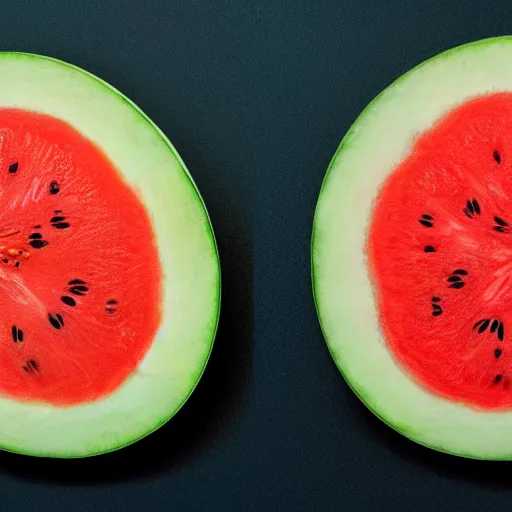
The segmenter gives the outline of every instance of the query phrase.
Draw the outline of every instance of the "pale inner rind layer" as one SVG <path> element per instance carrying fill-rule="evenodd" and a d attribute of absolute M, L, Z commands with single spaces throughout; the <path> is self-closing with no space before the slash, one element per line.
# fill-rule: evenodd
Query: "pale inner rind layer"
<path fill-rule="evenodd" d="M 137 370 L 111 395 L 101 401 L 65 408 L 61 408 L 0 398 L 0 448 L 40 456 L 79 457 L 105 452 L 129 444 L 155 429 L 171 417 L 186 400 L 199 380 L 211 350 L 218 319 L 220 296 L 220 274 L 216 245 L 208 216 L 194 184 L 183 163 L 170 143 L 137 107 L 106 83 L 75 67 L 52 59 L 26 54 L 0 53 L 0 107 L 19 107 L 55 116 L 69 123 L 101 148 L 132 186 L 148 209 L 156 235 L 164 276 L 163 321 L 151 348 Z M 136 297 L 132 300 L 143 301 L 144 297 Z"/>
<path fill-rule="evenodd" d="M 371 211 L 380 186 L 395 166 L 409 154 L 416 136 L 429 127 L 447 111 L 476 96 L 487 93 L 512 90 L 512 38 L 503 37 L 481 41 L 450 50 L 420 65 L 391 85 L 370 104 L 356 121 L 342 142 L 331 164 L 322 188 L 314 220 L 312 258 L 315 299 L 323 331 L 333 358 L 351 387 L 373 412 L 396 429 L 417 442 L 439 450 L 474 458 L 499 459 L 512 459 L 512 412 L 485 412 L 452 402 L 428 392 L 403 372 L 391 355 L 381 334 L 364 250 Z"/>

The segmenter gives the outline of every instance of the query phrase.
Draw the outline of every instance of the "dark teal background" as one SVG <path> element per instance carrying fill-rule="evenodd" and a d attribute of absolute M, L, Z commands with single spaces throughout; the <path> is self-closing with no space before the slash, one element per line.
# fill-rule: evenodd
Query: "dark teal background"
<path fill-rule="evenodd" d="M 216 346 L 205 376 L 190 401 L 171 423 L 137 445 L 107 456 L 77 461 L 47 461 L 0 453 L 0 511 L 204 511 L 211 512 L 336 511 L 509 511 L 512 505 L 512 466 L 461 460 L 429 451 L 400 437 L 366 411 L 343 382 L 328 353 L 317 323 L 310 286 L 309 246 L 313 213 L 324 172 L 344 133 L 362 109 L 381 89 L 414 65 L 443 50 L 468 41 L 512 32 L 512 5 L 508 2 L 382 0 L 368 3 L 360 0 L 166 1 L 36 0 L 0 2 L 0 49 L 42 53 L 72 62 L 102 77 L 133 99 L 169 136 L 189 166 L 209 208 L 219 242 L 224 274 L 223 312 Z"/>

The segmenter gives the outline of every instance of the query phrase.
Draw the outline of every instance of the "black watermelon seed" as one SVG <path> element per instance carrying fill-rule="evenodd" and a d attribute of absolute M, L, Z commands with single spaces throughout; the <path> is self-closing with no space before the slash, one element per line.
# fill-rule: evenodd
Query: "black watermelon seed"
<path fill-rule="evenodd" d="M 66 296 L 61 296 L 61 301 L 65 304 L 69 306 L 76 306 L 76 302 L 72 297 Z"/>
<path fill-rule="evenodd" d="M 494 351 L 494 355 L 497 360 L 502 354 L 502 350 L 500 348 L 496 348 Z"/>
<path fill-rule="evenodd" d="M 448 287 L 450 288 L 459 289 L 463 287 L 464 287 L 464 282 L 460 281 L 461 282 L 455 282 Z"/>
<path fill-rule="evenodd" d="M 76 285 L 78 286 L 75 286 L 69 291 L 73 291 L 86 292 L 89 290 L 87 286 L 81 285 Z"/>
<path fill-rule="evenodd" d="M 462 269 L 457 269 L 453 271 L 453 274 L 463 275 L 467 275 L 469 273 L 466 270 Z"/>
<path fill-rule="evenodd" d="M 69 223 L 64 222 L 60 222 L 56 224 L 52 224 L 54 228 L 59 229 L 65 229 L 69 227 L 70 227 Z"/>
<path fill-rule="evenodd" d="M 86 284 L 85 281 L 84 281 L 80 279 L 73 279 L 68 282 L 68 285 L 82 284 Z"/>
<path fill-rule="evenodd" d="M 11 330 L 12 334 L 12 339 L 13 337 L 14 342 L 17 342 L 18 338 L 17 337 L 17 327 L 14 325 L 13 325 Z"/>
<path fill-rule="evenodd" d="M 501 162 L 501 157 L 498 151 L 494 151 L 493 156 L 493 157 L 498 164 L 502 163 Z"/>
<path fill-rule="evenodd" d="M 478 201 L 474 199 L 472 202 L 472 204 L 476 213 L 479 214 L 481 213 L 480 207 Z"/>
<path fill-rule="evenodd" d="M 435 296 L 430 299 L 434 302 L 439 302 L 441 299 L 439 297 Z"/>
<path fill-rule="evenodd" d="M 493 333 L 495 332 L 499 325 L 499 321 L 498 320 L 494 320 L 492 323 L 491 327 L 490 332 Z"/>
<path fill-rule="evenodd" d="M 424 252 L 428 253 L 433 252 L 435 252 L 435 248 L 433 247 L 434 246 L 429 245 L 425 246 L 424 251 Z"/>
<path fill-rule="evenodd" d="M 19 342 L 23 342 L 24 336 L 24 334 L 22 330 L 20 329 L 18 329 L 17 334 L 17 338 Z"/>
<path fill-rule="evenodd" d="M 61 325 L 59 321 L 54 317 L 50 314 L 48 315 L 50 323 L 55 329 L 60 329 L 61 327 Z"/>
<path fill-rule="evenodd" d="M 33 226 L 33 229 L 40 229 L 41 227 L 41 225 L 37 225 Z"/>
<path fill-rule="evenodd" d="M 36 249 L 38 249 L 42 248 L 47 245 L 48 245 L 48 242 L 44 240 L 39 240 L 33 240 L 29 242 L 29 245 Z"/>
<path fill-rule="evenodd" d="M 42 238 L 42 234 L 40 233 L 31 233 L 33 234 L 29 235 L 29 239 L 40 239 Z"/>
<path fill-rule="evenodd" d="M 58 320 L 62 327 L 64 324 L 64 322 L 62 316 L 60 314 L 56 314 L 56 316 Z"/>
<path fill-rule="evenodd" d="M 2 260 L 4 263 L 8 263 L 8 259 L 7 258 L 3 258 Z"/>
<path fill-rule="evenodd" d="M 452 276 L 447 279 L 448 282 L 458 282 L 462 281 L 460 277 L 456 276 Z"/>
<path fill-rule="evenodd" d="M 432 314 L 434 316 L 438 316 L 442 314 L 443 312 L 442 308 L 437 304 L 432 304 L 433 311 Z"/>
<path fill-rule="evenodd" d="M 490 323 L 490 320 L 486 318 L 478 330 L 478 332 L 479 334 L 484 332 L 488 327 Z"/>
<path fill-rule="evenodd" d="M 472 215 L 474 212 L 474 207 L 471 201 L 469 199 L 467 202 L 467 208 Z"/>
<path fill-rule="evenodd" d="M 496 226 L 495 225 L 494 230 L 498 232 L 503 233 L 505 232 L 505 228 L 501 226 Z"/>
<path fill-rule="evenodd" d="M 39 373 L 39 364 L 34 360 L 31 360 L 27 361 L 26 365 L 22 367 L 25 372 L 27 373 L 31 373 L 36 372 L 34 373 Z"/>
<path fill-rule="evenodd" d="M 9 166 L 9 173 L 16 173 L 18 169 L 18 162 L 15 162 Z"/>
<path fill-rule="evenodd" d="M 478 321 L 474 324 L 473 329 L 474 329 L 480 325 L 486 320 L 484 319 L 482 319 Z"/>
<path fill-rule="evenodd" d="M 19 268 L 20 267 L 20 263 L 21 262 L 17 261 L 14 266 L 17 268 Z"/>
<path fill-rule="evenodd" d="M 424 220 L 420 219 L 419 222 L 421 224 L 426 227 L 430 227 L 429 228 L 433 227 L 433 224 L 429 221 Z"/>
<path fill-rule="evenodd" d="M 502 376 L 503 375 L 500 374 L 496 375 L 494 379 L 493 384 L 495 384 L 495 385 L 501 382 L 502 378 Z"/>
<path fill-rule="evenodd" d="M 60 222 L 66 219 L 65 218 L 64 216 L 55 216 L 50 219 L 50 222 Z"/>
<path fill-rule="evenodd" d="M 497 335 L 499 340 L 502 341 L 504 340 L 504 328 L 503 323 L 500 322 L 499 325 L 498 329 L 498 333 Z"/>
<path fill-rule="evenodd" d="M 53 194 L 57 194 L 60 190 L 60 188 L 57 182 L 56 181 L 52 181 L 50 184 L 49 189 L 50 194 L 55 195 Z"/>
<path fill-rule="evenodd" d="M 433 220 L 433 217 L 431 215 L 427 214 L 423 214 L 422 217 L 424 219 L 429 220 Z"/>
<path fill-rule="evenodd" d="M 501 226 L 506 226 L 509 224 L 506 221 L 499 217 L 495 216 L 494 218 L 495 222 Z"/>

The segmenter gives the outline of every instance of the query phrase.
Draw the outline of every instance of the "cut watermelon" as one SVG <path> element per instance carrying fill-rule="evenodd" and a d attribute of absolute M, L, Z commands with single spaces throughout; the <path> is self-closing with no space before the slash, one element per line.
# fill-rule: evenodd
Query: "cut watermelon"
<path fill-rule="evenodd" d="M 507 65 L 512 55 L 512 38 L 503 37 L 472 43 L 447 52 L 420 65 L 389 87 L 369 105 L 350 129 L 332 161 L 321 192 L 314 221 L 312 259 L 315 300 L 325 338 L 334 359 L 350 386 L 374 413 L 405 436 L 435 449 L 467 457 L 490 459 L 512 459 L 512 72 Z"/>
<path fill-rule="evenodd" d="M 38 456 L 79 457 L 107 452 L 134 442 L 159 427 L 175 414 L 196 386 L 210 354 L 218 320 L 220 297 L 220 271 L 214 236 L 206 210 L 189 173 L 169 141 L 139 109 L 116 90 L 83 70 L 50 58 L 18 53 L 0 53 L 0 195 L 3 206 L 0 218 L 0 312 L 0 449 Z"/>

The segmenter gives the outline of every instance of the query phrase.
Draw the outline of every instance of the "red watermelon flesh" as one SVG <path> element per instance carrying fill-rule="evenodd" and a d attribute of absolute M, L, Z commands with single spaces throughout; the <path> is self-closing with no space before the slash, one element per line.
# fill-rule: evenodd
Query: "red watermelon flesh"
<path fill-rule="evenodd" d="M 479 409 L 509 409 L 512 405 L 512 93 L 494 93 L 470 100 L 447 114 L 430 129 L 418 137 L 409 156 L 396 168 L 383 185 L 374 206 L 367 239 L 367 256 L 384 338 L 397 361 L 421 385 L 446 398 Z"/>
<path fill-rule="evenodd" d="M 50 116 L 17 109 L 2 109 L 0 113 L 0 313 L 0 393 L 18 400 L 40 401 L 57 406 L 68 406 L 105 397 L 119 386 L 134 370 L 149 348 L 160 322 L 161 268 L 150 220 L 142 203 L 99 148 L 66 123 Z"/>

